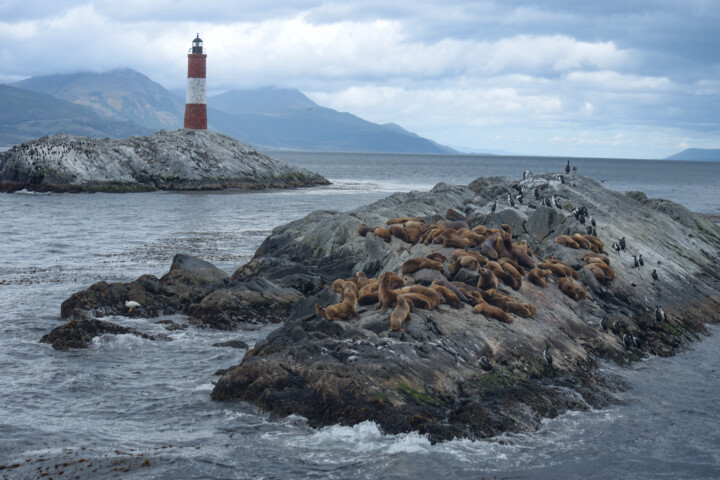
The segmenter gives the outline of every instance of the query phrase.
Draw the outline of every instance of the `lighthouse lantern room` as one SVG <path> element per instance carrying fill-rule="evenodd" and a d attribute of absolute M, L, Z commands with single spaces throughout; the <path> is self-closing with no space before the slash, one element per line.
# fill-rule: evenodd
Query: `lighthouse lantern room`
<path fill-rule="evenodd" d="M 203 130 L 207 129 L 206 88 L 206 59 L 207 55 L 203 52 L 203 43 L 198 34 L 192 42 L 192 46 L 188 55 L 188 68 L 186 105 L 184 121 L 184 128 L 189 129 Z"/>

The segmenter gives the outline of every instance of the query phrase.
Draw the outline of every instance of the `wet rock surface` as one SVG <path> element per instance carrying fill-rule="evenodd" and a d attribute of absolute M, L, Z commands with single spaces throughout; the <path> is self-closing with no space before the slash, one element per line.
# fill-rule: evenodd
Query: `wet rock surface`
<path fill-rule="evenodd" d="M 539 427 L 541 419 L 569 410 L 607 405 L 621 386 L 609 373 L 599 374 L 598 360 L 627 363 L 649 355 L 671 355 L 702 335 L 705 323 L 720 321 L 720 276 L 714 267 L 720 251 L 720 230 L 714 223 L 676 204 L 634 192 L 623 195 L 582 176 L 542 174 L 519 180 L 501 177 L 477 179 L 468 186 L 437 185 L 431 192 L 400 193 L 349 212 L 319 211 L 273 230 L 250 261 L 229 277 L 201 260 L 179 255 L 168 273 L 160 279 L 146 275 L 128 284 L 99 283 L 63 302 L 63 316 L 79 308 L 94 314 L 137 314 L 144 316 L 180 312 L 190 316 L 189 322 L 221 329 L 250 328 L 264 321 L 285 322 L 247 352 L 242 364 L 223 370 L 211 397 L 216 400 L 246 400 L 279 415 L 301 414 L 314 426 L 375 420 L 386 432 L 421 431 L 435 441 L 458 437 L 481 438 L 509 431 L 531 431 Z M 477 266 L 451 267 L 456 248 L 437 243 L 410 242 L 375 230 L 397 217 L 419 217 L 427 226 L 444 220 L 467 223 L 467 228 L 510 230 L 513 245 L 525 245 L 533 254 L 532 263 L 550 260 L 566 264 L 585 294 L 574 298 L 562 289 L 563 277 L 548 275 L 545 288 L 530 282 L 524 271 L 521 284 L 511 287 L 501 282 L 496 291 L 520 305 L 532 305 L 532 315 L 505 310 L 511 324 L 474 311 L 475 300 L 467 298 L 453 307 L 446 302 L 433 309 L 414 308 L 400 331 L 390 331 L 391 308 L 383 313 L 376 302 L 357 306 L 357 318 L 331 321 L 317 314 L 315 304 L 326 306 L 340 302 L 341 294 L 329 287 L 336 278 L 348 279 L 363 271 L 370 279 L 386 271 L 400 272 L 408 259 L 442 254 L 442 269 L 424 268 L 402 276 L 408 286 L 461 280 L 470 289 L 480 276 Z M 585 234 L 592 217 L 596 222 L 596 237 L 605 244 L 602 253 L 612 270 L 612 279 L 597 275 L 587 265 L 588 249 L 574 249 L 556 242 L 560 235 Z M 123 309 L 125 299 L 137 300 L 142 306 L 130 313 Z M 525 200 L 512 207 L 506 199 L 522 192 Z M 610 247 L 622 238 L 626 248 L 617 252 Z M 642 255 L 645 264 L 635 268 L 633 257 Z M 662 306 L 667 317 L 659 319 L 656 307 Z M 587 216 L 577 215 L 577 206 L 586 208 Z M 466 248 L 478 254 L 479 246 Z"/>
<path fill-rule="evenodd" d="M 132 328 L 121 326 L 107 321 L 90 318 L 83 312 L 74 312 L 71 319 L 65 324 L 54 329 L 40 339 L 40 342 L 51 344 L 54 349 L 61 351 L 66 351 L 72 349 L 87 348 L 94 338 L 106 334 L 132 334 L 146 339 L 155 340 L 152 336 L 139 332 Z"/>
<path fill-rule="evenodd" d="M 505 178 L 480 178 L 467 187 L 439 185 L 429 193 L 398 194 L 348 213 L 318 212 L 274 230 L 249 264 L 237 271 L 234 277 L 261 276 L 283 281 L 282 271 L 319 277 L 325 286 L 337 278 L 352 278 L 359 270 L 372 277 L 388 269 L 399 273 L 405 260 L 439 252 L 449 259 L 455 249 L 433 244 L 407 243 L 393 235 L 388 242 L 368 232 L 364 237 L 357 233 L 363 224 L 370 231 L 397 217 L 421 217 L 427 223 L 464 216 L 469 226 L 510 227 L 514 243 L 525 241 L 538 262 L 551 257 L 572 266 L 588 298 L 575 300 L 559 290 L 559 279 L 552 275 L 545 289 L 525 280 L 517 290 L 500 286 L 514 301 L 534 305 L 536 313 L 527 319 L 513 315 L 513 323 L 504 323 L 477 313 L 467 303 L 457 310 L 444 304 L 432 311 L 415 309 L 401 331 L 389 332 L 391 310 L 383 313 L 374 306 L 358 307 L 359 318 L 333 321 L 318 316 L 312 307 L 340 302 L 340 295 L 325 287 L 297 304 L 286 323 L 249 351 L 242 363 L 224 373 L 211 395 L 216 400 L 242 399 L 282 416 L 293 413 L 305 416 L 313 426 L 374 420 L 388 432 L 421 431 L 437 441 L 457 437 L 481 438 L 508 431 L 529 431 L 538 428 L 543 417 L 551 417 L 569 409 L 583 409 L 605 405 L 622 385 L 596 369 L 600 358 L 626 363 L 650 355 L 671 355 L 704 332 L 704 323 L 718 321 L 720 278 L 713 265 L 720 250 L 720 229 L 711 222 L 671 202 L 647 199 L 639 193 L 619 194 L 581 176 L 532 175 L 521 181 Z M 589 250 L 568 248 L 555 242 L 557 235 L 585 234 L 590 218 L 584 226 L 572 210 L 583 205 L 596 221 L 597 236 L 603 243 L 615 278 L 603 284 L 590 273 L 581 257 Z M 428 284 L 441 272 L 424 269 L 404 277 L 407 281 Z M 447 279 L 477 282 L 477 272 L 461 270 Z M 509 192 L 514 198 L 522 190 L 526 201 L 511 208 L 506 199 Z M 627 249 L 617 253 L 609 247 L 624 236 Z M 668 320 L 658 322 L 654 308 L 662 304 Z M 561 207 L 541 205 L 541 200 L 555 196 Z M 645 265 L 635 269 L 632 256 L 642 254 Z M 603 317 L 610 327 L 601 327 Z"/>
<path fill-rule="evenodd" d="M 290 188 L 327 184 L 327 180 L 317 174 L 274 159 L 231 137 L 212 131 L 181 130 L 170 132 L 163 130 L 147 137 L 135 136 L 119 140 L 89 138 L 62 134 L 50 136 L 16 146 L 0 154 L 0 191 L 9 192 L 24 189 L 38 191 L 73 192 L 120 192 L 166 190 L 202 190 Z"/>

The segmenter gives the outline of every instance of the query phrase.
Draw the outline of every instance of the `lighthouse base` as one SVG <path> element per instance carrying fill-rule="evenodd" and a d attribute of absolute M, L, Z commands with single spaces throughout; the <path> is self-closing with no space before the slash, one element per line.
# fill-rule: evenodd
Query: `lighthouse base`
<path fill-rule="evenodd" d="M 186 104 L 184 122 L 184 128 L 188 129 L 205 130 L 207 129 L 207 109 L 206 104 Z"/>

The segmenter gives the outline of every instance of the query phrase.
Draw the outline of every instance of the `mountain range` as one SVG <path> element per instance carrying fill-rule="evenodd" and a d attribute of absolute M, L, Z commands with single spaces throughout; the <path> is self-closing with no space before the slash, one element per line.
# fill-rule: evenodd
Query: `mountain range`
<path fill-rule="evenodd" d="M 710 149 L 688 148 L 688 149 L 673 155 L 666 158 L 668 160 L 680 160 L 703 161 L 720 161 L 720 149 Z"/>
<path fill-rule="evenodd" d="M 136 134 L 146 135 L 160 129 L 174 130 L 183 127 L 185 100 L 139 72 L 129 69 L 123 69 L 105 73 L 80 73 L 34 77 L 0 88 L 0 107 L 4 107 L 0 116 L 0 145 L 9 145 L 52 133 L 62 132 L 99 137 L 120 137 Z M 267 87 L 249 90 L 234 90 L 207 98 L 208 128 L 224 133 L 262 150 L 353 151 L 407 153 L 454 153 L 453 149 L 417 135 L 393 123 L 381 125 L 369 122 L 349 113 L 340 112 L 317 104 L 298 90 Z"/>

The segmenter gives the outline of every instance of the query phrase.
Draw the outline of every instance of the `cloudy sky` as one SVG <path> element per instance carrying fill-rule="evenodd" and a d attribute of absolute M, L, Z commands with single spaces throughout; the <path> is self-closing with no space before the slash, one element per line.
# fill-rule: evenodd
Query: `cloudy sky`
<path fill-rule="evenodd" d="M 525 154 L 644 158 L 662 158 L 688 147 L 720 148 L 720 0 L 442 0 L 245 1 L 135 0 L 4 0 L 0 5 L 0 31 L 4 32 L 0 55 L 0 82 L 10 82 L 31 76 L 132 67 L 172 90 L 185 86 L 186 52 L 195 33 L 200 33 L 208 53 L 208 89 L 212 91 L 272 85 L 299 89 L 318 103 L 380 123 L 392 122 L 444 144 Z"/>

